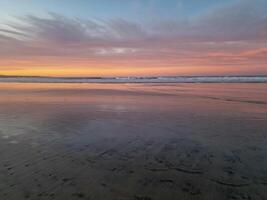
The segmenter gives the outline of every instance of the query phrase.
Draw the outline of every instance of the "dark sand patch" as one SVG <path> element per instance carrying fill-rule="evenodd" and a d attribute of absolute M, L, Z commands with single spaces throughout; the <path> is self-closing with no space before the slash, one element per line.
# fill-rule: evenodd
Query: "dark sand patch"
<path fill-rule="evenodd" d="M 244 95 L 244 90 L 232 85 L 220 89 L 220 93 L 208 91 L 207 87 L 178 85 L 154 85 L 149 90 L 146 85 L 142 86 L 126 85 L 120 87 L 115 93 L 111 90 L 112 95 L 104 95 L 103 91 L 95 92 L 93 88 L 89 94 L 79 96 L 80 91 L 63 95 L 52 93 L 48 90 L 41 94 L 34 92 L 25 97 L 21 91 L 15 95 L 15 90 L 7 96 L 3 96 L 0 101 L 0 200 L 21 200 L 25 199 L 34 200 L 50 199 L 61 200 L 69 199 L 104 200 L 146 200 L 209 199 L 213 200 L 244 199 L 267 200 L 267 161 L 266 156 L 267 110 L 265 105 L 258 103 L 247 103 L 240 101 L 226 101 L 217 99 L 248 99 Z M 267 95 L 264 84 L 257 86 L 248 86 L 247 92 L 251 97 L 251 102 L 262 102 Z M 164 89 L 165 93 L 174 92 L 177 88 L 177 93 L 170 95 L 162 95 L 153 91 Z M 194 97 L 187 94 L 195 91 L 199 91 Z M 127 94 L 127 90 L 137 90 L 136 92 Z M 210 97 L 211 93 L 215 98 L 201 98 L 201 96 Z M 119 90 L 125 90 L 122 96 Z"/>

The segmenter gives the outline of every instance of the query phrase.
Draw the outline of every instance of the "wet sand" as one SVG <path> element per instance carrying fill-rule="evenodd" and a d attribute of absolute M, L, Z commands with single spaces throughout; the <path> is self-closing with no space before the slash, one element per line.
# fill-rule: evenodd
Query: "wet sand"
<path fill-rule="evenodd" d="M 0 200 L 6 200 L 41 199 L 73 200 L 77 199 L 100 200 L 159 200 L 201 199 L 214 200 L 243 199 L 262 200 L 267 199 L 267 84 L 62 84 L 0 83 Z"/>

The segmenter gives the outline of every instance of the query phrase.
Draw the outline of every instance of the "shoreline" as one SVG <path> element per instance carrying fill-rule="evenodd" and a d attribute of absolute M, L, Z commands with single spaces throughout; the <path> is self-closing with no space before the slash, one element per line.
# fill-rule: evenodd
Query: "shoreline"
<path fill-rule="evenodd" d="M 184 83 L 267 83 L 267 76 L 196 76 L 194 77 L 114 77 L 106 78 L 102 77 L 92 78 L 85 78 L 77 77 L 79 78 L 69 77 L 60 78 L 58 77 L 0 77 L 0 83 L 127 83 Z"/>

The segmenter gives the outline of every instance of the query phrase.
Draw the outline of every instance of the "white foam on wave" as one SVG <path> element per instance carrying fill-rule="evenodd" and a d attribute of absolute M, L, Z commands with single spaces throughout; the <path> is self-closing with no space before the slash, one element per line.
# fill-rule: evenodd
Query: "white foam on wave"
<path fill-rule="evenodd" d="M 67 78 L 51 77 L 10 77 L 0 77 L 0 82 L 11 82 L 34 83 L 267 83 L 267 76 L 189 76 L 167 77 L 99 77 L 87 78 L 77 77 L 79 78 L 71 77 Z"/>

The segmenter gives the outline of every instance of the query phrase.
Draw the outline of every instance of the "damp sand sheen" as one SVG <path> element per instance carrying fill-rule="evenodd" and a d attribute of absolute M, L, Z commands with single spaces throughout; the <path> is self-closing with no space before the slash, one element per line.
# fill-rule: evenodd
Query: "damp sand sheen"
<path fill-rule="evenodd" d="M 63 200 L 69 199 L 104 200 L 153 200 L 202 199 L 209 200 L 248 199 L 262 200 L 267 199 L 267 83 L 188 83 L 184 84 L 180 83 L 99 84 L 95 83 L 0 83 L 0 200 L 48 199 Z"/>

